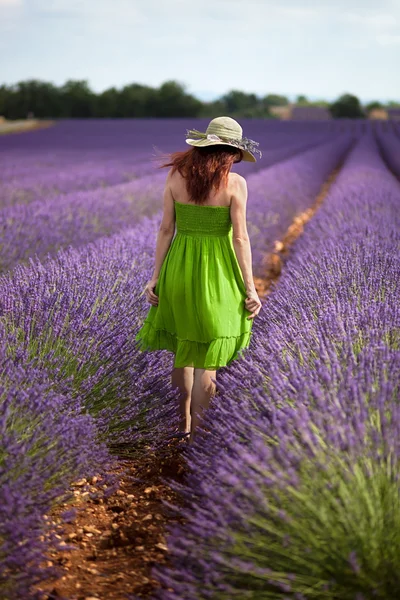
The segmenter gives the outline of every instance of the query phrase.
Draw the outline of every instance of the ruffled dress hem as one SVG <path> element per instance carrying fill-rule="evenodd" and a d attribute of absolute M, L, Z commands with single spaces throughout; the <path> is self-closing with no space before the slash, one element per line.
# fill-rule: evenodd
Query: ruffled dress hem
<path fill-rule="evenodd" d="M 170 332 L 164 329 L 155 328 L 150 321 L 145 321 L 135 338 L 140 345 L 140 350 L 167 350 L 175 353 L 174 367 L 179 368 L 187 366 L 212 370 L 227 366 L 234 360 L 240 357 L 241 352 L 248 346 L 250 341 L 251 331 L 247 331 L 237 336 L 224 337 L 220 337 L 213 339 L 208 342 L 202 342 L 191 340 L 178 338 L 175 333 Z"/>

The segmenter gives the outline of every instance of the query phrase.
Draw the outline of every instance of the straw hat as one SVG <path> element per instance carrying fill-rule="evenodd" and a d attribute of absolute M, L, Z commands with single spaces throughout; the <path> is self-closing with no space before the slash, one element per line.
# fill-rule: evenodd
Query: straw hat
<path fill-rule="evenodd" d="M 257 147 L 259 143 L 242 136 L 242 128 L 238 122 L 232 118 L 227 116 L 223 116 L 212 119 L 208 125 L 205 133 L 195 130 L 187 130 L 186 138 L 185 142 L 192 146 L 201 147 L 216 145 L 226 145 L 238 148 L 243 152 L 243 160 L 253 162 L 257 162 L 254 153 L 259 153 L 260 157 L 263 155 Z"/>

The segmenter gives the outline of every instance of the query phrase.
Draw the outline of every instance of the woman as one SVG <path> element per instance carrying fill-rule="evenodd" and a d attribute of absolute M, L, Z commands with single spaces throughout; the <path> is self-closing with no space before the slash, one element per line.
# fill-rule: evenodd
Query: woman
<path fill-rule="evenodd" d="M 253 282 L 251 249 L 246 224 L 247 185 L 243 177 L 230 171 L 233 163 L 243 160 L 255 162 L 258 143 L 243 137 L 241 125 L 229 117 L 218 117 L 210 122 L 205 133 L 189 129 L 187 142 L 193 148 L 172 154 L 171 161 L 161 167 L 172 167 L 167 176 L 163 199 L 164 210 L 157 241 L 154 272 L 144 291 L 151 306 L 144 322 L 136 337 L 142 350 L 168 349 L 175 354 L 170 384 L 180 389 L 180 406 L 181 416 L 178 437 L 189 437 L 192 444 L 202 410 L 208 408 L 210 400 L 216 391 L 215 382 L 217 369 L 237 359 L 250 342 L 253 320 L 262 306 Z M 177 234 L 173 240 L 176 220 Z"/>

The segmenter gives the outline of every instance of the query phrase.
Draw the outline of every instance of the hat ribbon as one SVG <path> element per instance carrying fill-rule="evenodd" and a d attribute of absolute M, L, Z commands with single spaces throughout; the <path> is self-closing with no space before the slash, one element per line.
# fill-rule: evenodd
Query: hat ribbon
<path fill-rule="evenodd" d="M 218 136 L 214 134 L 207 134 L 194 129 L 192 130 L 187 130 L 186 137 L 192 139 L 207 139 L 211 141 L 217 141 L 226 142 L 232 144 L 240 149 L 248 151 L 252 153 L 258 153 L 262 158 L 262 152 L 257 147 L 260 143 L 246 137 L 242 137 L 240 140 L 223 137 Z"/>

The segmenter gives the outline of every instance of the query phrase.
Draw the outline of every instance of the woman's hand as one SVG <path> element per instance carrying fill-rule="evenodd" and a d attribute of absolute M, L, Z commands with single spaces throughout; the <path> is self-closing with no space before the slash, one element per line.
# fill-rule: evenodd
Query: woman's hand
<path fill-rule="evenodd" d="M 159 301 L 158 297 L 154 292 L 158 279 L 151 279 L 146 285 L 145 289 L 144 290 L 147 299 L 152 305 L 157 306 Z"/>
<path fill-rule="evenodd" d="M 258 315 L 262 305 L 258 295 L 256 291 L 249 291 L 251 292 L 247 292 L 247 296 L 245 300 L 245 305 L 247 310 L 251 312 L 251 315 L 248 316 L 247 319 L 251 319 Z"/>

